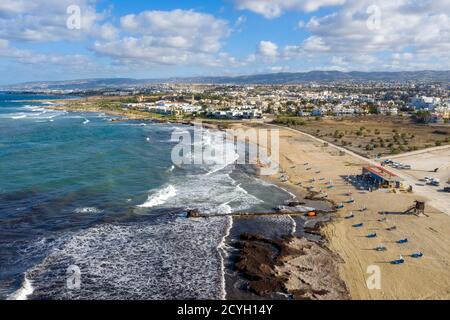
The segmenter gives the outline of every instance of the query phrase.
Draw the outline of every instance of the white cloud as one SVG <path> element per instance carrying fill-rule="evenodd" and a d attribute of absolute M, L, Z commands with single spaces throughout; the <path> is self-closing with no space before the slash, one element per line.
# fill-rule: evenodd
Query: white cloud
<path fill-rule="evenodd" d="M 36 53 L 29 50 L 18 49 L 11 46 L 8 40 L 0 39 L 0 57 L 8 59 L 11 59 L 15 62 L 19 62 L 25 64 L 41 64 L 50 65 L 73 66 L 77 66 L 84 67 L 91 62 L 89 58 L 83 55 L 79 55 L 75 54 L 71 55 L 47 54 Z"/>
<path fill-rule="evenodd" d="M 322 7 L 341 5 L 347 0 L 234 0 L 236 7 L 240 10 L 248 10 L 260 14 L 269 19 L 272 19 L 281 16 L 285 11 L 290 10 L 295 10 L 309 12 L 313 12 L 317 10 Z"/>
<path fill-rule="evenodd" d="M 102 35 L 111 36 L 112 30 L 112 26 L 103 26 L 98 23 L 106 17 L 106 12 L 98 13 L 95 8 L 96 0 L 0 0 L 0 37 L 5 39 L 42 42 L 62 40 L 78 40 L 83 38 L 88 35 L 101 37 Z M 68 7 L 74 5 L 80 7 L 80 14 L 81 28 L 77 29 L 69 29 L 67 26 L 67 21 L 71 14 L 67 12 Z"/>
<path fill-rule="evenodd" d="M 347 2 L 336 11 L 324 16 L 313 16 L 304 26 L 305 30 L 311 34 L 300 44 L 289 45 L 284 47 L 279 57 L 288 60 L 294 60 L 309 59 L 313 62 L 321 62 L 333 67 L 346 68 L 353 70 L 403 70 L 426 69 L 450 69 L 450 2 L 442 0 L 438 1 L 382 0 L 347 0 Z M 370 24 L 373 20 L 375 12 L 367 9 L 374 5 L 379 11 L 379 28 L 372 28 Z"/>
<path fill-rule="evenodd" d="M 222 43 L 231 31 L 227 21 L 216 18 L 212 15 L 189 10 L 182 10 L 178 9 L 171 11 L 148 11 L 142 12 L 137 15 L 127 15 L 120 19 L 121 30 L 124 35 L 120 38 L 112 41 L 95 41 L 94 50 L 98 53 L 128 63 L 162 64 L 173 65 L 189 64 L 204 65 L 216 65 L 220 59 L 217 55 L 222 47 Z"/>
<path fill-rule="evenodd" d="M 312 52 L 322 52 L 329 51 L 330 47 L 326 45 L 322 38 L 320 37 L 315 36 L 311 36 L 304 41 L 302 46 L 304 50 Z"/>
<path fill-rule="evenodd" d="M 185 49 L 192 48 L 199 51 L 206 52 L 215 52 L 219 50 L 221 46 L 221 42 L 229 33 L 228 22 L 224 20 L 215 18 L 213 15 L 196 12 L 192 10 L 182 10 L 178 9 L 171 11 L 146 11 L 136 15 L 128 15 L 121 18 L 121 26 L 123 30 L 135 35 L 142 35 L 153 41 L 155 46 L 164 47 L 172 47 Z"/>
<path fill-rule="evenodd" d="M 335 51 L 346 52 L 402 51 L 409 47 L 413 47 L 417 50 L 428 49 L 432 47 L 438 47 L 443 44 L 450 45 L 450 1 L 422 1 L 414 2 L 407 0 L 399 0 L 395 1 L 387 0 L 349 0 L 345 6 L 338 12 L 320 18 L 312 17 L 307 25 L 308 30 L 314 35 L 320 38 Z M 374 5 L 380 9 L 379 28 L 368 28 L 367 21 L 372 14 L 367 13 L 367 8 Z"/>
<path fill-rule="evenodd" d="M 257 53 L 263 57 L 272 59 L 277 57 L 278 55 L 278 46 L 274 43 L 270 41 L 261 41 L 258 46 L 257 51 Z"/>

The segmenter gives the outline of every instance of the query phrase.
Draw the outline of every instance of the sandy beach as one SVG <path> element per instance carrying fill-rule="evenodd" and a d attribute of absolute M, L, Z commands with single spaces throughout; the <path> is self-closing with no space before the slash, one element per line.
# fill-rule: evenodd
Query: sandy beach
<path fill-rule="evenodd" d="M 297 131 L 280 127 L 280 167 L 287 181 L 282 180 L 279 173 L 270 178 L 300 197 L 304 195 L 307 187 L 319 192 L 327 192 L 329 200 L 339 203 L 352 199 L 356 202 L 351 204 L 345 203 L 343 209 L 339 210 L 332 222 L 326 224 L 321 230 L 327 241 L 327 246 L 343 260 L 339 265 L 339 273 L 346 285 L 352 299 L 450 299 L 450 238 L 450 216 L 427 204 L 426 211 L 427 216 L 403 215 L 396 214 L 380 215 L 382 211 L 403 212 L 413 204 L 415 200 L 428 200 L 413 193 L 394 193 L 384 190 L 370 192 L 361 190 L 351 177 L 360 174 L 363 166 L 368 165 L 364 160 L 341 152 L 332 146 L 328 146 Z M 381 272 L 381 288 L 369 289 L 366 282 L 372 273 L 368 273 L 373 266 L 378 267 Z M 401 265 L 392 265 L 391 261 L 398 259 L 401 254 L 406 262 Z M 409 255 L 419 251 L 425 255 L 421 258 L 413 258 Z M 380 252 L 374 249 L 382 243 L 388 250 Z M 397 241 L 408 237 L 408 243 L 398 245 Z M 377 238 L 366 238 L 370 233 L 377 233 Z M 363 227 L 357 228 L 352 226 L 363 222 Z M 353 212 L 354 219 L 344 219 Z M 331 181 L 333 188 L 326 188 Z M 259 127 L 265 125 L 250 125 Z M 365 211 L 358 211 L 364 207 Z"/>

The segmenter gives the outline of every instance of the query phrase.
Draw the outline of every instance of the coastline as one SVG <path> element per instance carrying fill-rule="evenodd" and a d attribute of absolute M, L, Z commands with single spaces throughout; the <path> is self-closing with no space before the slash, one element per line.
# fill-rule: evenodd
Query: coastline
<path fill-rule="evenodd" d="M 325 238 L 325 246 L 337 257 L 333 260 L 339 262 L 338 270 L 340 278 L 344 280 L 351 299 L 448 299 L 450 295 L 450 274 L 448 257 L 450 256 L 450 240 L 447 236 L 450 232 L 450 217 L 432 208 L 428 209 L 429 218 L 394 215 L 383 221 L 379 211 L 403 211 L 412 204 L 414 200 L 425 200 L 417 195 L 404 193 L 398 194 L 379 191 L 371 193 L 360 189 L 354 178 L 366 163 L 362 160 L 347 154 L 342 154 L 332 146 L 327 146 L 299 132 L 280 128 L 280 167 L 287 178 L 284 182 L 276 176 L 268 177 L 264 180 L 291 192 L 301 199 L 311 190 L 326 190 L 330 203 L 344 203 L 352 198 L 356 201 L 352 204 L 345 204 L 330 222 L 322 223 L 316 232 Z M 367 288 L 368 268 L 375 265 L 380 268 L 382 277 L 381 288 L 371 289 Z M 407 256 L 419 250 L 425 253 L 425 257 L 419 260 L 409 258 L 406 264 L 398 267 L 389 263 L 400 255 Z M 61 106 L 60 108 L 68 111 L 101 112 L 119 116 L 125 116 L 120 112 L 116 113 L 82 108 L 71 109 Z M 381 243 L 388 244 L 388 252 L 379 252 L 374 249 Z M 395 242 L 404 236 L 411 239 L 409 244 L 401 246 Z M 253 127 L 266 125 L 242 122 L 232 126 Z M 146 117 L 130 118 L 124 117 L 128 120 L 157 121 L 161 120 Z M 378 239 L 369 239 L 365 235 L 377 229 Z M 351 227 L 355 222 L 362 222 L 366 227 L 362 230 Z M 218 124 L 203 124 L 211 129 L 220 129 Z M 352 213 L 356 216 L 351 221 L 344 218 Z M 327 189 L 327 181 L 333 182 L 333 189 Z M 191 121 L 175 121 L 170 121 L 191 125 Z M 385 229 L 395 225 L 396 231 L 392 232 Z M 295 270 L 291 264 L 290 271 Z M 50 109 L 56 106 L 45 106 Z M 360 211 L 363 206 L 366 210 Z"/>
<path fill-rule="evenodd" d="M 338 259 L 325 250 L 316 229 L 313 235 L 305 232 L 305 222 L 301 218 L 304 214 L 295 213 L 289 214 L 274 211 L 269 216 L 253 215 L 251 213 L 243 217 L 239 216 L 233 216 L 230 225 L 218 249 L 225 262 L 228 254 L 225 248 L 241 244 L 240 235 L 252 229 L 258 239 L 264 238 L 264 234 L 253 226 L 258 225 L 266 225 L 267 230 L 271 228 L 270 219 L 287 219 L 292 226 L 289 232 L 280 232 L 279 238 L 270 236 L 267 240 L 277 242 L 277 247 L 290 248 L 288 252 L 305 250 L 305 246 L 309 248 L 313 247 L 318 249 L 305 254 L 305 257 L 319 256 L 330 261 L 333 265 Z M 288 289 L 287 283 L 289 279 L 282 275 L 291 274 L 290 279 L 294 279 L 298 282 L 305 277 L 304 272 L 294 271 L 298 267 L 287 266 L 298 257 L 280 253 L 278 261 L 268 259 L 267 263 L 272 264 L 273 270 L 272 275 L 285 286 L 282 294 L 275 292 L 277 287 L 267 287 L 267 294 L 259 293 L 261 298 L 269 296 L 279 299 L 303 298 L 312 299 L 328 298 L 324 290 L 318 282 L 312 287 L 303 288 L 303 291 L 296 291 L 298 285 Z M 158 122 L 169 122 L 192 125 L 191 121 L 164 120 L 146 116 L 131 116 L 126 112 L 106 110 L 90 107 L 67 105 L 48 105 L 46 108 L 75 112 L 84 112 L 101 113 L 121 117 L 120 121 L 131 121 L 136 120 Z M 263 182 L 274 186 L 292 195 L 293 199 L 305 201 L 305 205 L 321 210 L 330 210 L 330 205 L 321 201 L 306 200 L 307 193 L 300 193 L 280 184 L 272 177 L 259 177 Z M 237 281 L 242 280 L 242 272 L 234 277 L 227 276 L 224 283 L 224 287 L 231 288 Z M 232 298 L 243 298 L 256 297 L 245 290 L 241 290 L 232 294 Z M 201 123 L 206 128 L 221 130 L 220 122 L 216 123 Z M 235 261 L 227 261 L 227 272 L 232 273 L 235 268 Z M 334 287 L 345 293 L 346 288 L 337 280 Z M 222 292 L 222 299 L 226 296 L 228 292 Z M 320 276 L 313 277 L 319 281 Z M 299 237 L 305 240 L 298 242 Z M 237 255 L 229 255 L 236 259 Z M 337 271 L 333 275 L 337 279 Z M 234 232 L 234 238 L 229 235 Z M 280 207 L 286 203 L 279 203 Z M 313 222 L 311 229 L 315 229 Z M 250 220 L 250 225 L 246 224 Z"/>

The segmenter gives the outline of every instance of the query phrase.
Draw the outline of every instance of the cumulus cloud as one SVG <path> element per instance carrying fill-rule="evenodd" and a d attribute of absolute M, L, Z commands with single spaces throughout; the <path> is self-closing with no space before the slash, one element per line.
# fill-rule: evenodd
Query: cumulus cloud
<path fill-rule="evenodd" d="M 315 61 L 327 62 L 328 66 L 358 70 L 370 68 L 374 70 L 394 70 L 435 69 L 450 68 L 450 2 L 446 1 L 374 0 L 347 0 L 338 10 L 323 16 L 313 16 L 302 26 L 310 34 L 302 43 L 289 45 L 283 48 L 281 58 L 289 60 L 308 59 Z"/>
<path fill-rule="evenodd" d="M 363 53 L 389 51 L 403 51 L 411 47 L 416 51 L 441 51 L 450 49 L 450 2 L 444 1 L 419 1 L 399 0 L 395 1 L 387 0 L 349 0 L 342 10 L 323 17 L 312 17 L 306 26 L 309 32 L 322 39 L 325 45 L 331 47 L 334 51 L 351 53 L 358 52 Z M 378 18 L 379 27 L 372 29 L 369 24 L 375 11 L 368 10 L 368 8 L 375 5 L 379 12 Z"/>
<path fill-rule="evenodd" d="M 230 23 L 213 15 L 192 10 L 146 11 L 114 17 L 112 9 L 98 12 L 98 0 L 0 0 L 0 58 L 25 65 L 47 63 L 61 67 L 65 64 L 74 68 L 98 70 L 103 65 L 105 69 L 117 67 L 127 71 L 164 70 L 169 76 L 172 70 L 176 71 L 196 68 L 202 73 L 208 72 L 208 67 L 213 67 L 220 72 L 229 72 L 236 68 L 241 72 L 252 73 L 263 68 L 267 71 L 288 70 L 290 66 L 304 70 L 319 69 L 356 70 L 397 70 L 442 69 L 450 68 L 450 1 L 444 0 L 234 0 L 230 3 L 238 9 L 250 11 L 272 20 L 288 11 L 309 12 L 308 19 L 304 15 L 295 28 L 298 38 L 288 45 L 282 46 L 276 43 L 275 39 L 262 38 L 252 44 L 256 49 L 249 52 L 238 52 L 237 58 L 224 51 L 224 45 L 229 36 L 244 31 L 240 29 L 245 25 L 246 32 L 251 26 L 244 14 Z M 44 54 L 42 45 L 54 41 L 64 41 L 61 47 L 68 41 L 80 41 L 77 47 L 82 52 L 91 48 L 90 58 L 77 54 Z M 67 29 L 67 8 L 71 5 L 79 5 L 81 12 L 81 29 Z M 326 7 L 326 11 L 318 10 Z M 29 44 L 21 46 L 25 41 Z"/>
<path fill-rule="evenodd" d="M 0 57 L 8 59 L 11 59 L 15 62 L 19 62 L 25 64 L 37 64 L 69 66 L 71 67 L 76 66 L 83 68 L 89 64 L 93 63 L 89 58 L 83 55 L 71 54 L 73 55 L 49 54 L 44 54 L 38 53 L 28 50 L 18 49 L 11 46 L 9 41 L 4 39 L 0 39 Z"/>
<path fill-rule="evenodd" d="M 234 0 L 236 7 L 240 10 L 248 10 L 260 14 L 269 19 L 272 19 L 281 16 L 285 11 L 290 10 L 297 10 L 307 12 L 312 12 L 317 10 L 322 7 L 330 6 L 334 6 L 343 4 L 347 0 Z"/>
<path fill-rule="evenodd" d="M 311 36 L 304 41 L 302 46 L 304 50 L 311 52 L 322 52 L 329 51 L 330 47 L 326 45 L 322 38 L 317 36 Z"/>
<path fill-rule="evenodd" d="M 107 12 L 98 13 L 95 8 L 96 0 L 36 0 L 32 1 L 26 0 L 2 0 L 0 3 L 0 37 L 4 39 L 41 42 L 63 40 L 78 40 L 83 38 L 88 35 L 98 37 L 111 37 L 114 32 L 112 25 L 103 25 L 99 22 L 106 18 Z M 71 6 L 77 6 L 80 10 L 80 28 L 67 28 L 67 22 L 72 13 L 67 9 Z"/>
<path fill-rule="evenodd" d="M 278 55 L 278 46 L 274 43 L 270 41 L 261 41 L 258 46 L 257 51 L 258 54 L 263 57 L 268 58 L 276 58 Z"/>
<path fill-rule="evenodd" d="M 206 64 L 215 64 L 217 57 L 213 57 L 221 49 L 223 40 L 229 35 L 230 31 L 227 21 L 216 18 L 212 15 L 189 10 L 182 10 L 178 9 L 170 11 L 146 11 L 136 15 L 126 15 L 120 19 L 122 35 L 119 39 L 112 41 L 97 41 L 94 46 L 94 50 L 100 54 L 124 61 L 139 60 L 146 63 L 167 64 L 185 64 L 189 63 Z"/>

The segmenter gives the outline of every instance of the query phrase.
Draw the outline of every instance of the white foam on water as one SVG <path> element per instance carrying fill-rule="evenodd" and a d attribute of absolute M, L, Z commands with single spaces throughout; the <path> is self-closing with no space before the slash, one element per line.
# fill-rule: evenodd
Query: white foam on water
<path fill-rule="evenodd" d="M 122 225 L 102 225 L 90 228 L 65 237 L 62 245 L 60 239 L 54 240 L 57 244 L 51 249 L 43 261 L 27 272 L 35 288 L 32 298 L 73 299 L 218 299 L 224 297 L 223 262 L 218 247 L 230 227 L 223 217 L 195 220 L 178 217 L 150 223 L 137 223 Z M 68 290 L 65 285 L 67 277 L 66 270 L 71 265 L 78 266 L 81 273 L 79 290 Z"/>
<path fill-rule="evenodd" d="M 228 173 L 217 173 L 213 175 L 198 174 L 196 175 L 189 175 L 177 180 L 171 182 L 176 190 L 176 196 L 168 198 L 164 198 L 164 203 L 158 203 L 158 207 L 163 208 L 194 208 L 199 209 L 202 213 L 207 214 L 227 213 L 245 210 L 263 202 L 263 201 L 252 195 L 247 193 L 242 187 L 236 186 L 236 182 L 232 179 Z M 159 192 L 150 196 L 146 204 L 153 203 L 168 190 L 164 192 Z"/>
<path fill-rule="evenodd" d="M 155 192 L 148 196 L 148 198 L 146 202 L 138 206 L 138 207 L 143 208 L 150 208 L 164 204 L 165 202 L 171 198 L 176 196 L 177 195 L 177 191 L 173 185 L 170 185 L 166 187 L 156 192 Z"/>
<path fill-rule="evenodd" d="M 82 208 L 78 208 L 74 210 L 74 213 L 83 214 L 85 214 L 90 213 L 88 214 L 102 213 L 103 211 L 94 207 L 84 207 Z"/>
<path fill-rule="evenodd" d="M 82 123 L 85 125 L 91 122 L 90 121 L 90 120 L 85 118 L 84 122 Z"/>
<path fill-rule="evenodd" d="M 24 114 L 17 114 L 13 116 L 10 116 L 12 117 L 10 118 L 15 120 L 27 118 L 28 117 Z"/>
<path fill-rule="evenodd" d="M 288 217 L 291 219 L 292 224 L 292 228 L 291 235 L 294 236 L 295 236 L 295 234 L 297 230 L 297 225 L 296 221 L 292 218 L 293 217 L 289 215 Z"/>
<path fill-rule="evenodd" d="M 226 141 L 222 132 L 217 133 L 206 130 L 203 135 L 203 140 L 194 142 L 197 146 L 208 147 L 209 151 L 206 154 L 206 163 L 199 165 L 195 165 L 197 172 L 181 178 L 175 176 L 171 179 L 170 183 L 176 191 L 167 189 L 168 187 L 155 193 L 150 195 L 148 199 L 140 208 L 151 208 L 157 206 L 161 208 L 193 208 L 198 209 L 205 214 L 226 214 L 238 211 L 246 210 L 257 204 L 263 203 L 263 201 L 250 194 L 238 184 L 230 175 L 234 168 L 233 163 L 238 157 L 236 152 L 232 143 L 228 142 L 225 146 L 221 143 Z M 190 172 L 190 165 L 186 165 L 186 169 Z M 170 170 L 174 169 L 173 165 Z"/>
<path fill-rule="evenodd" d="M 224 132 L 220 132 L 205 130 L 203 135 L 202 146 L 205 152 L 203 154 L 203 160 L 208 169 L 207 175 L 213 174 L 226 168 L 230 165 L 234 163 L 239 159 L 239 155 L 235 149 L 234 143 L 227 139 L 226 138 L 226 134 Z"/>
<path fill-rule="evenodd" d="M 20 108 L 23 109 L 29 110 L 33 112 L 42 112 L 46 111 L 46 109 L 39 106 L 26 105 Z"/>
<path fill-rule="evenodd" d="M 220 214 L 230 214 L 232 213 L 232 209 L 230 205 L 228 204 L 229 202 L 228 203 L 224 203 L 218 206 L 217 209 L 217 213 Z"/>
<path fill-rule="evenodd" d="M 21 287 L 7 298 L 9 300 L 27 300 L 30 295 L 34 292 L 34 289 L 30 280 L 25 276 Z"/>
<path fill-rule="evenodd" d="M 225 277 L 226 271 L 225 264 L 225 260 L 228 255 L 228 252 L 226 243 L 226 239 L 230 234 L 231 230 L 233 226 L 233 218 L 230 216 L 227 217 L 226 228 L 225 233 L 222 239 L 217 248 L 221 258 L 221 300 L 226 300 L 226 281 Z"/>

